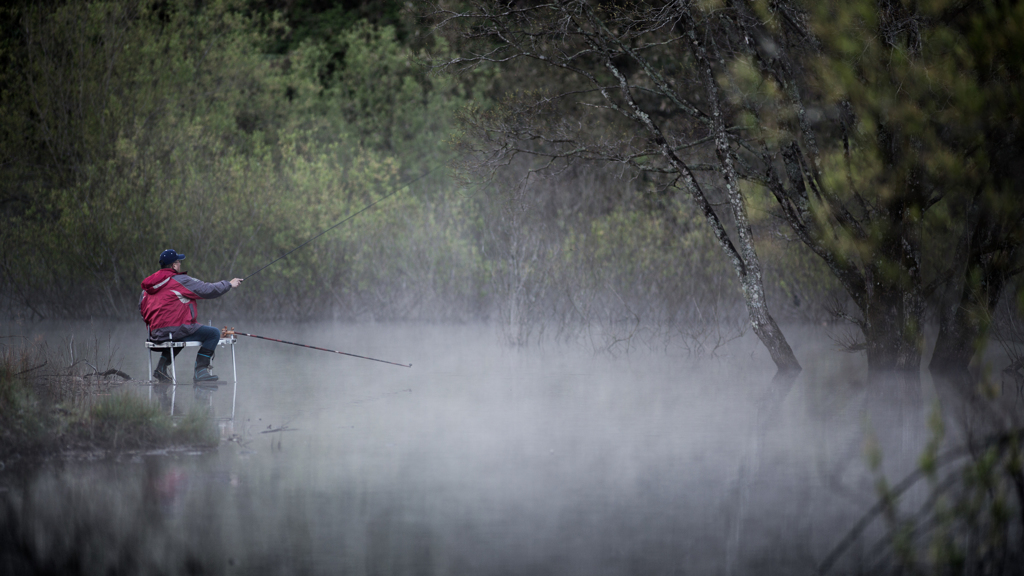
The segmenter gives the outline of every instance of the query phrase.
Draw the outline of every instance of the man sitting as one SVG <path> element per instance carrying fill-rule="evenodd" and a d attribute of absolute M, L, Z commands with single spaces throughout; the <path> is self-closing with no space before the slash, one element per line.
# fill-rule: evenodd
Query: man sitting
<path fill-rule="evenodd" d="M 139 306 L 141 314 L 149 329 L 149 340 L 153 342 L 175 341 L 180 342 L 196 341 L 201 343 L 195 363 L 194 380 L 196 384 L 218 381 L 218 376 L 212 374 L 210 364 L 220 337 L 220 331 L 214 327 L 198 324 L 197 300 L 216 298 L 239 286 L 243 279 L 224 280 L 210 284 L 181 273 L 181 261 L 186 257 L 169 248 L 161 253 L 159 260 L 161 269 L 143 280 Z M 171 361 L 171 349 L 164 349 L 153 376 L 160 382 L 172 381 L 168 371 Z M 175 357 L 182 348 L 174 348 Z"/>

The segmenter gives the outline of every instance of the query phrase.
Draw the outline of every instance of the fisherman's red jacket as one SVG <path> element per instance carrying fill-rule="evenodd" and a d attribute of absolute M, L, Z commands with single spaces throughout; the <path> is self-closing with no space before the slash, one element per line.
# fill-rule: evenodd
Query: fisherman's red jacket
<path fill-rule="evenodd" d="M 230 282 L 226 280 L 210 284 L 177 272 L 172 268 L 164 268 L 146 278 L 142 283 L 143 292 L 140 297 L 139 310 L 149 329 L 150 340 L 156 342 L 171 340 L 178 340 L 192 334 L 202 326 L 198 323 L 197 300 L 216 298 L 228 292 L 231 288 Z"/>

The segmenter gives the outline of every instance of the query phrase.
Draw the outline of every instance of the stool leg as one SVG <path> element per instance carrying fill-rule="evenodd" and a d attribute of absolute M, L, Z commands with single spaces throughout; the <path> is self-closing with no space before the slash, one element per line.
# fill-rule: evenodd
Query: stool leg
<path fill-rule="evenodd" d="M 174 349 L 170 348 L 171 356 L 172 378 L 172 393 L 171 412 L 171 416 L 175 415 L 174 414 L 177 381 L 176 376 L 176 370 L 174 356 L 175 358 Z"/>
<path fill-rule="evenodd" d="M 152 362 L 152 349 L 147 347 L 148 353 L 149 373 L 149 378 L 152 378 L 153 371 Z M 149 385 L 149 393 L 148 397 L 150 401 L 152 400 L 153 384 Z"/>
<path fill-rule="evenodd" d="M 231 345 L 232 358 L 233 378 L 233 388 L 232 405 L 231 420 L 233 421 L 235 414 L 235 407 L 237 392 L 237 372 L 235 355 L 234 342 L 232 342 Z"/>

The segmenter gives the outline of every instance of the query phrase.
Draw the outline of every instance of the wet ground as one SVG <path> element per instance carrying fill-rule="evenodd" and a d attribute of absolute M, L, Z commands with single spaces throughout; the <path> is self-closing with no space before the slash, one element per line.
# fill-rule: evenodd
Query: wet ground
<path fill-rule="evenodd" d="M 618 358 L 555 344 L 516 352 L 500 346 L 498 332 L 489 327 L 249 325 L 250 332 L 414 365 L 404 368 L 241 337 L 236 349 L 239 384 L 234 422 L 221 422 L 223 442 L 213 451 L 176 450 L 54 460 L 26 471 L 13 463 L 0 473 L 3 527 L 18 569 L 68 572 L 296 574 L 810 574 L 875 499 L 879 471 L 895 480 L 913 469 L 929 437 L 928 415 L 950 396 L 926 375 L 918 382 L 868 383 L 863 357 L 835 352 L 824 332 L 790 329 L 804 371 L 794 380 L 778 380 L 765 350 L 750 336 L 732 343 L 719 359 L 695 361 L 669 352 L 641 351 Z M 66 346 L 69 329 L 79 342 L 95 339 L 120 370 L 137 377 L 147 370 L 141 325 L 87 324 L 23 328 L 43 334 L 53 346 Z M 869 561 L 870 546 L 858 546 L 836 565 L 841 574 Z M 231 386 L 222 386 L 211 398 L 218 417 L 231 415 Z M 191 385 L 177 388 L 176 410 L 185 410 L 195 401 Z M 229 351 L 221 349 L 213 364 L 223 379 L 231 376 Z M 864 447 L 879 447 L 881 469 L 869 469 Z M 947 427 L 946 444 L 963 439 L 964 428 Z M 191 367 L 195 348 L 180 355 L 180 366 Z M 1010 404 L 1016 392 L 1011 386 L 1002 392 Z"/>

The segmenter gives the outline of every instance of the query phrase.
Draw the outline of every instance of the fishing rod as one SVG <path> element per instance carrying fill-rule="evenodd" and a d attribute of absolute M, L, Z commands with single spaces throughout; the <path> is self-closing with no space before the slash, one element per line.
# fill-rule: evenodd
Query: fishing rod
<path fill-rule="evenodd" d="M 341 351 L 327 349 L 304 344 L 291 342 L 252 334 L 239 332 L 232 328 L 223 327 L 221 331 L 221 338 L 226 338 L 232 335 L 239 335 L 302 347 L 354 357 L 408 368 L 412 368 L 412 364 L 403 364 L 354 354 Z"/>
<path fill-rule="evenodd" d="M 280 260 L 284 258 L 320 237 L 330 231 L 362 213 L 377 204 L 396 194 L 404 188 L 407 187 L 434 172 L 445 164 L 441 163 L 433 168 L 412 180 L 401 185 L 397 189 L 377 200 L 367 205 L 358 211 L 349 215 L 339 222 L 322 231 L 311 238 L 270 262 L 242 279 L 243 281 L 255 275 Z"/>

